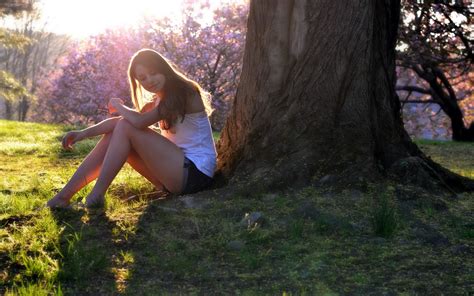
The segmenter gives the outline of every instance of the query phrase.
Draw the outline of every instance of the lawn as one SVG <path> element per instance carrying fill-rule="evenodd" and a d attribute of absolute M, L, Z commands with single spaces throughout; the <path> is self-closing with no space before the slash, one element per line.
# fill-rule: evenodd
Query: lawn
<path fill-rule="evenodd" d="M 42 206 L 67 181 L 84 156 L 94 146 L 94 139 L 79 143 L 73 152 L 63 151 L 58 144 L 67 126 L 0 121 L 0 293 L 10 295 L 107 295 L 218 294 L 257 295 L 382 295 L 467 295 L 474 292 L 473 240 L 474 236 L 473 193 L 453 195 L 438 194 L 394 184 L 369 184 L 364 192 L 354 188 L 341 191 L 315 186 L 280 192 L 263 192 L 249 188 L 217 189 L 192 195 L 164 199 L 152 198 L 153 187 L 128 167 L 122 170 L 108 192 L 106 210 L 87 210 L 80 208 L 50 211 Z M 422 150 L 436 161 L 462 175 L 474 178 L 474 144 L 430 141 L 416 141 Z M 91 186 L 78 193 L 77 198 L 84 198 Z M 139 197 L 127 203 L 121 200 L 134 195 Z"/>

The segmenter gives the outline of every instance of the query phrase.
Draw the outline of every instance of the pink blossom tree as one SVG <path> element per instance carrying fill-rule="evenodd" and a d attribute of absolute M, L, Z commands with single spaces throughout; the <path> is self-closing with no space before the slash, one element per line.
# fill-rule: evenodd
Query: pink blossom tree
<path fill-rule="evenodd" d="M 110 30 L 105 33 L 91 38 L 83 42 L 79 42 L 73 46 L 55 70 L 46 74 L 44 79 L 41 83 L 37 95 L 39 99 L 35 119 L 57 122 L 76 123 L 87 124 L 91 122 L 98 122 L 107 116 L 106 107 L 108 100 L 113 97 L 121 97 L 129 100 L 129 87 L 127 79 L 127 69 L 129 60 L 132 54 L 141 48 L 141 38 L 136 32 L 129 30 Z"/>
<path fill-rule="evenodd" d="M 470 20 L 473 14 L 468 1 L 419 1 L 403 0 L 402 5 L 402 18 L 399 30 L 398 53 L 397 63 L 399 67 L 399 78 L 397 86 L 402 102 L 406 106 L 413 106 L 413 104 L 429 105 L 425 108 L 411 108 L 409 109 L 422 110 L 430 109 L 437 114 L 444 114 L 450 118 L 450 133 L 454 140 L 465 141 L 474 141 L 474 124 L 472 120 L 472 107 L 474 98 L 472 92 L 472 63 L 474 59 L 472 44 L 472 36 Z"/>
<path fill-rule="evenodd" d="M 177 67 L 199 83 L 212 95 L 212 106 L 216 110 L 211 118 L 212 127 L 216 130 L 221 130 L 229 110 L 238 85 L 241 70 L 246 31 L 246 23 L 248 12 L 248 3 L 234 3 L 230 2 L 212 11 L 212 19 L 207 24 L 203 17 L 203 11 L 211 9 L 206 1 L 202 1 L 198 6 L 195 1 L 187 1 L 184 6 L 182 13 L 183 17 L 182 22 L 174 24 L 168 19 L 147 21 L 143 24 L 142 31 L 146 32 L 146 43 L 160 52 L 174 63 Z"/>

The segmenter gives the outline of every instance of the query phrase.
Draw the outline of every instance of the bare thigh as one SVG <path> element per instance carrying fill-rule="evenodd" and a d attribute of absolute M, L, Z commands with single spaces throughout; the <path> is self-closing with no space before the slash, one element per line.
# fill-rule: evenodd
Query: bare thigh
<path fill-rule="evenodd" d="M 158 133 L 148 128 L 144 129 L 137 129 L 125 120 L 121 120 L 115 128 L 120 128 L 127 136 L 131 144 L 133 149 L 137 154 L 153 179 L 158 181 L 162 184 L 170 191 L 174 193 L 181 193 L 183 185 L 183 171 L 184 155 L 181 149 L 169 140 Z"/>
<path fill-rule="evenodd" d="M 154 174 L 152 174 L 146 165 L 144 161 L 143 161 L 135 150 L 132 150 L 128 156 L 127 161 L 134 170 L 135 170 L 149 181 L 158 189 L 163 189 L 163 186 L 159 180 L 155 178 Z"/>

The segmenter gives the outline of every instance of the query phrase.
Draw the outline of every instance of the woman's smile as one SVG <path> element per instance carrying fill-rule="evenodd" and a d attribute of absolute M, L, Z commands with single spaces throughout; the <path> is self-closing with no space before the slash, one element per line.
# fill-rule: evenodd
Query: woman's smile
<path fill-rule="evenodd" d="M 148 69 L 140 64 L 136 66 L 135 71 L 136 77 L 138 81 L 147 91 L 154 92 L 158 92 L 162 89 L 166 82 L 166 79 L 164 75 L 158 72 L 153 71 L 153 72 Z"/>

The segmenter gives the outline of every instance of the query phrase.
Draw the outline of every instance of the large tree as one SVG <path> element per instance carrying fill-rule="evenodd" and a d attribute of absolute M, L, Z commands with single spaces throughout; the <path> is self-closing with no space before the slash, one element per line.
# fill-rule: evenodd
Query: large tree
<path fill-rule="evenodd" d="M 327 0 L 317 1 L 295 0 L 282 1 L 262 0 L 251 2 L 246 43 L 242 73 L 233 108 L 224 128 L 218 148 L 219 155 L 218 170 L 231 182 L 248 178 L 262 185 L 274 188 L 290 185 L 306 184 L 325 175 L 337 176 L 344 182 L 372 179 L 389 175 L 403 179 L 412 173 L 421 184 L 441 184 L 450 189 L 466 189 L 470 184 L 467 179 L 458 178 L 426 158 L 411 141 L 404 129 L 400 114 L 400 103 L 395 91 L 395 49 L 401 1 L 391 0 L 340 1 Z"/>

